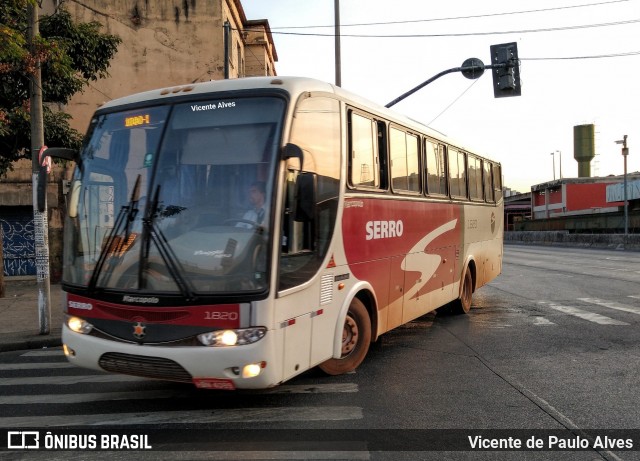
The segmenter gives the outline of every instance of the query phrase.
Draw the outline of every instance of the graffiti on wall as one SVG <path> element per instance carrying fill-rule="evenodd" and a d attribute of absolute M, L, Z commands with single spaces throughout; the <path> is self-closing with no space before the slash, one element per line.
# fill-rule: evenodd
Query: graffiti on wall
<path fill-rule="evenodd" d="M 26 208 L 23 212 L 3 212 L 0 218 L 0 225 L 2 226 L 3 236 L 2 242 L 3 248 L 3 270 L 5 276 L 13 276 L 36 275 L 35 242 L 33 212 L 30 208 Z"/>

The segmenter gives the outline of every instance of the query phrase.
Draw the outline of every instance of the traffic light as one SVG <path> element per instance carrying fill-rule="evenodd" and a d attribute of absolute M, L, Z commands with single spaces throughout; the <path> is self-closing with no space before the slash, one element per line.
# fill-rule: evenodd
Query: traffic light
<path fill-rule="evenodd" d="M 500 97 L 521 96 L 521 91 L 519 62 L 516 42 L 495 45 L 490 46 L 492 66 L 497 66 L 492 69 L 494 92 L 494 97 L 498 98 Z"/>

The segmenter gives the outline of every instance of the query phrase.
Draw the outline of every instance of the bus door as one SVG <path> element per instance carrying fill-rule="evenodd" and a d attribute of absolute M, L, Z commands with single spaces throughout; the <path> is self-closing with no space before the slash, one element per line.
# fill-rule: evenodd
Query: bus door
<path fill-rule="evenodd" d="M 331 242 L 335 231 L 340 189 L 341 142 L 340 107 L 337 100 L 326 97 L 313 97 L 306 93 L 296 105 L 296 112 L 293 122 L 290 141 L 302 149 L 303 155 L 302 163 L 297 159 L 288 159 L 284 173 L 284 190 L 281 216 L 280 251 L 277 286 L 278 290 L 275 314 L 276 327 L 280 326 L 283 330 L 284 351 L 283 380 L 332 357 L 336 320 L 335 306 L 341 305 L 334 298 L 337 270 L 330 262 Z"/>

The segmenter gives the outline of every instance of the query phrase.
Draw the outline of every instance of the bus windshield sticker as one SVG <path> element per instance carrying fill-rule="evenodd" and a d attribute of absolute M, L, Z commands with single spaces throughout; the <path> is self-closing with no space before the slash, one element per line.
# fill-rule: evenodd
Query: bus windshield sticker
<path fill-rule="evenodd" d="M 236 102 L 234 101 L 224 102 L 226 101 L 221 101 L 217 103 L 199 104 L 195 104 L 191 105 L 192 112 L 207 111 L 219 109 L 223 109 L 232 108 L 236 107 Z"/>

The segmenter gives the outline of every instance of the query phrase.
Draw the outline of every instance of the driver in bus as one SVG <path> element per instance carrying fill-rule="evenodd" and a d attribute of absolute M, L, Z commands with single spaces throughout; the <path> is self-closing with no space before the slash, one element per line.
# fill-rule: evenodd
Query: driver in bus
<path fill-rule="evenodd" d="M 249 201 L 251 205 L 250 209 L 244 213 L 242 220 L 247 222 L 239 222 L 236 227 L 250 228 L 254 227 L 251 223 L 255 223 L 255 225 L 260 226 L 262 225 L 265 217 L 265 208 L 264 210 L 266 192 L 265 183 L 260 181 L 256 181 L 249 187 Z"/>

